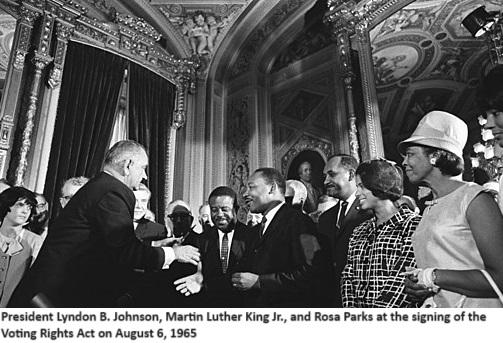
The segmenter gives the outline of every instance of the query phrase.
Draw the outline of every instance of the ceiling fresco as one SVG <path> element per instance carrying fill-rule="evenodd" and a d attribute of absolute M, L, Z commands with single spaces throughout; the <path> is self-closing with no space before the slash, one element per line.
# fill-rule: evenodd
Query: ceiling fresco
<path fill-rule="evenodd" d="M 371 41 L 376 84 L 386 153 L 391 158 L 397 159 L 396 143 L 409 135 L 423 115 L 430 110 L 439 109 L 449 111 L 459 116 L 470 124 L 470 143 L 466 145 L 469 152 L 472 143 L 479 139 L 479 128 L 474 115 L 477 111 L 474 99 L 476 87 L 481 77 L 491 66 L 486 44 L 483 39 L 474 39 L 461 24 L 464 17 L 480 5 L 485 5 L 488 11 L 501 10 L 502 4 L 500 0 L 479 1 L 469 0 L 424 0 L 411 3 L 376 26 L 371 32 Z"/>
<path fill-rule="evenodd" d="M 396 142 L 407 136 L 424 113 L 432 109 L 443 109 L 458 115 L 469 123 L 471 130 L 470 140 L 475 141 L 479 140 L 474 96 L 480 77 L 490 66 L 485 40 L 473 39 L 461 23 L 465 16 L 480 5 L 485 5 L 489 11 L 503 8 L 502 0 L 420 0 L 411 3 L 375 26 L 370 34 L 378 99 L 386 150 L 389 158 L 396 158 Z M 288 42 L 275 51 L 267 52 L 271 62 L 266 73 L 275 74 L 297 61 L 301 60 L 334 43 L 320 18 L 316 23 L 306 20 L 302 30 L 294 36 L 287 36 L 284 25 L 295 25 L 289 19 L 315 5 L 317 0 L 276 0 L 267 12 L 253 11 L 254 7 L 264 3 L 258 0 L 73 0 L 88 9 L 85 16 L 112 28 L 114 14 L 119 13 L 125 16 L 138 17 L 166 49 L 177 58 L 197 55 L 203 60 L 202 67 L 209 65 L 224 40 L 237 39 L 240 46 L 233 45 L 235 57 L 225 67 L 230 80 L 254 69 L 260 58 L 260 48 L 274 40 Z M 15 22 L 0 13 L 0 76 L 5 74 Z M 255 16 L 254 27 L 241 37 L 237 37 L 248 16 Z M 342 1 L 351 6 L 364 1 Z"/>
<path fill-rule="evenodd" d="M 16 25 L 16 20 L 10 15 L 0 10 L 0 79 L 5 79 L 8 64 Z"/>

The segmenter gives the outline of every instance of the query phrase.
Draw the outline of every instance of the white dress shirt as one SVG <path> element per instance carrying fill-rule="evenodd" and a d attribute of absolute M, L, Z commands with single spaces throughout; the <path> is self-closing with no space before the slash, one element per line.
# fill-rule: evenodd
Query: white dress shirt
<path fill-rule="evenodd" d="M 265 214 L 266 220 L 266 222 L 264 226 L 263 233 L 261 234 L 265 234 L 266 230 L 276 214 L 283 205 L 285 202 L 283 201 L 273 208 L 268 212 Z"/>
<path fill-rule="evenodd" d="M 232 241 L 234 233 L 234 230 L 231 231 L 227 233 L 228 243 L 227 265 L 228 266 L 230 252 L 231 250 Z M 220 252 L 219 256 L 221 256 L 222 250 L 222 245 L 223 237 L 225 233 L 218 229 L 217 230 L 219 237 L 219 252 Z"/>

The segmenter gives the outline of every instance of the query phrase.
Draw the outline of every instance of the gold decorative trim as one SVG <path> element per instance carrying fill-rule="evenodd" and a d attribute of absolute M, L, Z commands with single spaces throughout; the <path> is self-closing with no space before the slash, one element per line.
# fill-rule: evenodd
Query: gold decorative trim
<path fill-rule="evenodd" d="M 344 88 L 346 97 L 347 113 L 349 139 L 350 155 L 354 157 L 358 161 L 360 161 L 360 150 L 358 138 L 358 132 L 356 122 L 357 118 L 355 113 L 352 87 L 352 83 L 354 79 L 353 67 L 351 62 L 349 34 L 347 31 L 341 31 L 337 36 L 338 53 L 343 68 L 344 78 Z"/>
<path fill-rule="evenodd" d="M 173 112 L 172 127 L 177 130 L 185 125 L 186 119 L 185 99 L 186 97 L 186 88 L 183 83 L 177 87 L 175 111 Z"/>
<path fill-rule="evenodd" d="M 49 73 L 48 83 L 49 87 L 53 89 L 57 87 L 61 84 L 64 64 L 66 55 L 68 40 L 73 34 L 73 28 L 61 22 L 56 22 L 56 46 L 54 56 L 54 64 Z"/>

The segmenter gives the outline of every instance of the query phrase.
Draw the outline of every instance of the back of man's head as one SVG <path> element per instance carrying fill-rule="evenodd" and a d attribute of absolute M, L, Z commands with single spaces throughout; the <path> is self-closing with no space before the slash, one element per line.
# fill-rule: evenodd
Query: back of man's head
<path fill-rule="evenodd" d="M 140 184 L 137 190 L 136 190 L 132 193 L 142 192 L 146 193 L 148 198 L 150 199 L 151 195 L 151 191 L 150 190 L 145 184 L 141 183 Z"/>
<path fill-rule="evenodd" d="M 114 144 L 108 151 L 105 156 L 104 166 L 111 168 L 115 170 L 119 170 L 122 166 L 123 162 L 130 159 L 135 160 L 144 152 L 147 150 L 139 143 L 135 141 L 131 140 L 123 140 Z"/>
<path fill-rule="evenodd" d="M 68 202 L 77 192 L 83 186 L 90 180 L 86 177 L 82 176 L 73 177 L 66 180 L 61 188 L 60 203 L 63 209 Z"/>
<path fill-rule="evenodd" d="M 477 100 L 478 106 L 481 111 L 493 110 L 494 109 L 501 111 L 503 111 L 503 65 L 497 65 L 483 78 L 479 87 L 477 91 Z"/>
<path fill-rule="evenodd" d="M 263 178 L 267 184 L 276 184 L 278 190 L 280 194 L 284 196 L 286 188 L 286 183 L 284 178 L 282 174 L 277 170 L 273 168 L 269 168 L 265 167 L 267 168 L 260 168 L 256 170 L 255 170 L 254 174 L 260 175 Z"/>

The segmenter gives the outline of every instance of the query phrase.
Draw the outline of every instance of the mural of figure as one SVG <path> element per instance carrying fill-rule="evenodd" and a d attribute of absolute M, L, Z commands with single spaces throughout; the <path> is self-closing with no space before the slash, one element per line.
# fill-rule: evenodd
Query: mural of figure
<path fill-rule="evenodd" d="M 375 67 L 376 73 L 376 78 L 378 82 L 382 84 L 392 82 L 396 78 L 394 74 L 397 70 L 402 69 L 406 69 L 409 67 L 406 65 L 399 65 L 406 60 L 407 55 L 401 54 L 403 55 L 398 55 L 390 58 L 386 56 L 383 56 L 379 58 L 374 58 Z"/>

